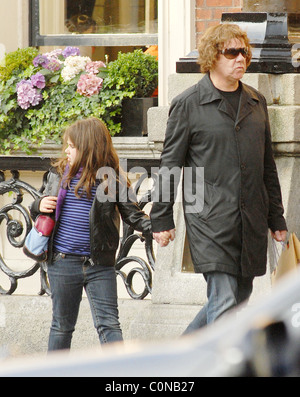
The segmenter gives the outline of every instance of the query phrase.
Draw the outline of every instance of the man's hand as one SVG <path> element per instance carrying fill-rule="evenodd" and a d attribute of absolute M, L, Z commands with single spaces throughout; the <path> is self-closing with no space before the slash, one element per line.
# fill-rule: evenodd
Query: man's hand
<path fill-rule="evenodd" d="M 275 231 L 274 234 L 271 230 L 271 234 L 274 239 L 279 242 L 284 242 L 286 239 L 287 235 L 287 231 L 285 230 L 281 231 Z"/>
<path fill-rule="evenodd" d="M 153 233 L 153 237 L 158 244 L 162 247 L 166 247 L 169 243 L 170 241 L 174 241 L 175 237 L 175 233 L 176 229 L 171 229 L 173 230 L 159 232 L 157 233 Z"/>

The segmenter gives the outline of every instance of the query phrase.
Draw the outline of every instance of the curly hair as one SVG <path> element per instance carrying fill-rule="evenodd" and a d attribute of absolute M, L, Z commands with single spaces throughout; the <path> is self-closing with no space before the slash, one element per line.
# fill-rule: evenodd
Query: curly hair
<path fill-rule="evenodd" d="M 252 53 L 249 39 L 246 32 L 242 30 L 238 25 L 230 23 L 224 23 L 208 28 L 202 37 L 199 44 L 198 48 L 199 54 L 198 63 L 200 64 L 202 73 L 206 73 L 213 69 L 215 65 L 219 55 L 219 50 L 223 49 L 225 44 L 233 39 L 237 39 L 243 41 L 248 49 L 248 54 L 246 60 L 247 67 L 250 65 L 252 57 Z"/>

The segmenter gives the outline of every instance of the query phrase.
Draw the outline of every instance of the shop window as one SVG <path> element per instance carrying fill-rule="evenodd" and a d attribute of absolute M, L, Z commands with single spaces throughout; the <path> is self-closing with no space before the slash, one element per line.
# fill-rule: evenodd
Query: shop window
<path fill-rule="evenodd" d="M 93 58 L 99 59 L 103 58 L 104 54 L 109 56 L 110 60 L 115 59 L 119 51 L 127 52 L 137 48 L 144 48 L 158 43 L 158 28 L 157 23 L 158 15 L 157 6 L 158 0 L 30 0 L 31 11 L 31 45 L 40 47 L 59 46 L 73 46 L 84 47 L 84 52 L 90 49 Z"/>

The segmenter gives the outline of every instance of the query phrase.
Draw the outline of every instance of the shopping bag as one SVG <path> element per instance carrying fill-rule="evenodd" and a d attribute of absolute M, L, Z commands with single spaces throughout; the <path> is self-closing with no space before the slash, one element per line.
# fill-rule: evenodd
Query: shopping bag
<path fill-rule="evenodd" d="M 291 233 L 289 239 L 287 243 L 283 249 L 277 260 L 276 268 L 274 270 L 272 274 L 272 282 L 275 283 L 284 276 L 290 273 L 300 270 L 299 263 L 300 265 L 300 243 L 295 233 Z"/>

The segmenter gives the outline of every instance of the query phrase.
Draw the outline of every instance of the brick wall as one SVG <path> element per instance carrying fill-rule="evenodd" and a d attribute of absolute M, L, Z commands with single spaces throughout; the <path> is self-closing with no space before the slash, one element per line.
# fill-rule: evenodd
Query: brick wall
<path fill-rule="evenodd" d="M 197 41 L 203 33 L 209 26 L 214 25 L 220 23 L 221 17 L 223 12 L 241 12 L 242 8 L 243 0 L 196 0 L 196 23 Z"/>

